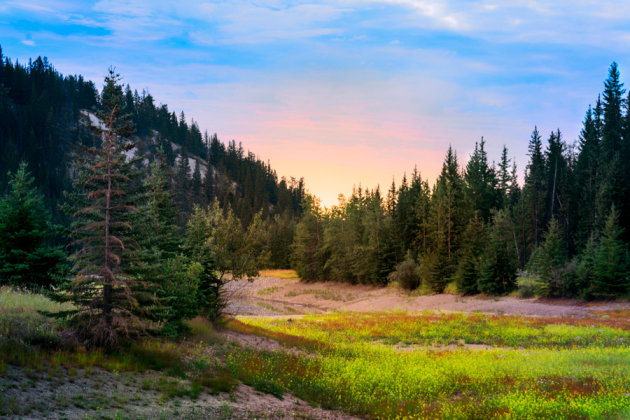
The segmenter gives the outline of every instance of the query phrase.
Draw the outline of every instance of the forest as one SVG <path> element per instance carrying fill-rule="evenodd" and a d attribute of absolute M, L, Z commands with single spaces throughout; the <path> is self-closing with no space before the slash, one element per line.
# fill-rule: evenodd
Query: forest
<path fill-rule="evenodd" d="M 453 149 L 448 147 L 439 176 L 432 187 L 417 168 L 398 185 L 392 184 L 388 190 L 356 188 L 352 194 L 328 211 L 322 211 L 315 197 L 310 197 L 304 203 L 304 214 L 297 226 L 293 249 L 293 264 L 302 278 L 380 285 L 396 280 L 408 290 L 423 287 L 429 292 L 440 293 L 449 285 L 461 294 L 503 295 L 518 289 L 520 296 L 567 297 L 590 299 L 608 299 L 627 296 L 630 291 L 628 244 L 630 232 L 630 188 L 630 96 L 626 95 L 616 62 L 611 64 L 602 93 L 586 113 L 577 143 L 568 143 L 558 128 L 545 137 L 534 127 L 529 142 L 523 185 L 519 185 L 516 163 L 505 145 L 497 163 L 489 161 L 483 137 L 475 144 L 473 153 L 463 163 Z"/>
<path fill-rule="evenodd" d="M 43 57 L 22 65 L 0 55 L 0 121 L 3 199 L 0 203 L 0 285 L 52 289 L 51 296 L 60 301 L 73 301 L 75 310 L 59 315 L 68 317 L 86 341 L 101 346 L 115 345 L 119 334 L 130 335 L 131 325 L 159 325 L 163 333 L 178 335 L 184 327 L 183 321 L 202 314 L 219 319 L 224 303 L 221 290 L 227 278 L 255 277 L 261 268 L 295 268 L 301 279 L 384 286 L 391 283 L 425 293 L 506 295 L 515 291 L 521 296 L 611 299 L 627 297 L 630 290 L 628 243 L 630 232 L 630 169 L 630 96 L 626 96 L 616 63 L 611 64 L 603 92 L 586 112 L 578 144 L 567 143 L 558 128 L 545 139 L 535 126 L 531 135 L 523 185 L 519 186 L 516 162 L 504 145 L 498 164 L 489 160 L 484 139 L 479 139 L 465 164 L 449 146 L 439 175 L 432 187 L 417 169 L 387 190 L 359 188 L 330 209 L 322 208 L 316 196 L 307 193 L 303 180 L 279 180 L 273 169 L 233 140 L 226 145 L 214 135 L 201 134 L 197 123 L 169 111 L 166 105 L 157 106 L 149 93 L 133 91 L 111 67 L 101 91 L 80 76 L 63 76 Z"/>

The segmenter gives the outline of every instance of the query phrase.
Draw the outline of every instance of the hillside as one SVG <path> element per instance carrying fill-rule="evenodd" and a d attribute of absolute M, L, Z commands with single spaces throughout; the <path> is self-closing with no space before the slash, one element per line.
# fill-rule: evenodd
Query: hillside
<path fill-rule="evenodd" d="M 140 94 L 127 84 L 124 95 L 124 111 L 130 115 L 135 129 L 134 140 L 136 147 L 132 153 L 140 156 L 141 166 L 156 159 L 158 149 L 162 150 L 171 169 L 171 188 L 176 197 L 180 224 L 185 223 L 194 205 L 204 205 L 217 198 L 223 207 L 229 204 L 244 224 L 248 224 L 255 213 L 262 211 L 264 218 L 283 217 L 292 220 L 299 216 L 305 191 L 303 180 L 279 178 L 273 169 L 234 141 L 224 144 L 216 136 L 201 132 L 196 122 L 187 120 L 183 112 L 178 116 L 164 104 L 157 104 L 151 94 L 145 91 Z M 66 76 L 58 72 L 46 58 L 39 57 L 25 65 L 3 56 L 0 48 L 0 171 L 0 193 L 5 193 L 7 186 L 7 171 L 15 171 L 20 161 L 26 161 L 35 178 L 37 187 L 45 196 L 47 207 L 51 209 L 57 222 L 67 223 L 59 208 L 64 192 L 70 188 L 72 173 L 70 169 L 73 153 L 80 151 L 82 146 L 89 146 L 98 141 L 88 128 L 90 124 L 99 124 L 95 115 L 100 106 L 100 94 L 95 83 L 84 79 L 81 75 Z"/>

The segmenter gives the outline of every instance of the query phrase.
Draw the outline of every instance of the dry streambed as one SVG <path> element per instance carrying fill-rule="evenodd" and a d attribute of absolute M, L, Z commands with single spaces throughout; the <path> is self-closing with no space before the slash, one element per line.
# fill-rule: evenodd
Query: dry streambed
<path fill-rule="evenodd" d="M 378 312 L 394 310 L 413 312 L 429 310 L 471 312 L 548 317 L 589 317 L 595 311 L 612 311 L 620 309 L 630 309 L 630 303 L 611 303 L 585 304 L 569 300 L 555 300 L 521 299 L 513 297 L 465 297 L 450 294 L 430 295 L 415 295 L 390 287 L 376 287 L 324 282 L 304 283 L 295 278 L 263 277 L 251 280 L 241 280 L 229 282 L 227 286 L 230 303 L 227 309 L 228 313 L 235 315 L 257 315 L 261 316 L 321 313 L 333 311 L 368 312 Z"/>

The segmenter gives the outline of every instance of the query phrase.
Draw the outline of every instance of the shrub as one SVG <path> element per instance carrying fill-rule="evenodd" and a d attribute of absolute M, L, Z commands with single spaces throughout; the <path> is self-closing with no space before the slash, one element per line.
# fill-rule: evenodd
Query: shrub
<path fill-rule="evenodd" d="M 531 271 L 520 271 L 517 280 L 517 290 L 519 297 L 523 298 L 527 298 L 536 297 L 546 294 L 546 286 L 545 282 L 541 280 L 539 276 L 531 272 Z"/>
<path fill-rule="evenodd" d="M 418 267 L 416 263 L 409 253 L 408 253 L 404 261 L 397 265 L 394 272 L 390 273 L 387 278 L 391 282 L 396 282 L 403 288 L 407 290 L 414 290 L 418 288 L 421 282 L 421 279 L 418 271 Z"/>

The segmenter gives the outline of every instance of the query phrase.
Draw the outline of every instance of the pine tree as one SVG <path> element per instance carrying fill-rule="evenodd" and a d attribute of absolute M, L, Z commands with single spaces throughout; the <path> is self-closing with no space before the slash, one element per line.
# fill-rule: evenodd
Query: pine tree
<path fill-rule="evenodd" d="M 485 241 L 485 235 L 483 223 L 476 215 L 469 223 L 463 235 L 462 244 L 457 269 L 455 273 L 455 281 L 458 291 L 464 295 L 475 294 L 479 292 L 478 287 L 480 257 Z"/>
<path fill-rule="evenodd" d="M 498 165 L 497 180 L 498 184 L 497 188 L 499 197 L 498 202 L 500 209 L 514 203 L 510 203 L 508 197 L 512 179 L 510 171 L 511 170 L 510 161 L 511 161 L 508 157 L 508 149 L 504 144 L 502 151 L 500 160 Z"/>
<path fill-rule="evenodd" d="M 196 295 L 198 307 L 202 313 L 212 320 L 216 320 L 220 318 L 226 303 L 226 299 L 222 292 L 223 282 L 216 276 L 216 265 L 215 258 L 209 245 L 208 240 L 211 234 L 211 227 L 207 212 L 198 206 L 195 206 L 192 214 L 187 223 L 184 248 L 189 259 L 199 265 L 200 269 L 198 286 Z"/>
<path fill-rule="evenodd" d="M 577 208 L 577 218 L 575 239 L 578 248 L 582 248 L 598 227 L 600 216 L 600 211 L 598 207 L 598 193 L 600 188 L 601 178 L 599 139 L 595 117 L 593 110 L 589 107 L 585 117 L 579 139 L 579 152 L 574 170 L 576 188 L 574 201 L 581 203 Z"/>
<path fill-rule="evenodd" d="M 101 138 L 100 147 L 87 150 L 83 159 L 77 161 L 77 172 L 81 175 L 77 180 L 76 190 L 82 202 L 74 203 L 78 208 L 74 215 L 72 238 L 77 250 L 73 256 L 75 264 L 76 276 L 69 289 L 70 295 L 56 295 L 61 299 L 67 296 L 77 307 L 72 317 L 72 323 L 77 329 L 78 335 L 89 345 L 112 348 L 143 326 L 142 320 L 138 317 L 138 302 L 134 292 L 139 284 L 123 271 L 131 258 L 130 249 L 131 215 L 135 212 L 134 199 L 125 193 L 131 183 L 131 163 L 126 161 L 125 154 L 133 146 L 126 140 L 133 131 L 127 115 L 122 114 L 122 88 L 119 83 L 120 77 L 110 68 L 102 93 L 102 111 L 98 113 L 105 127 L 93 127 Z"/>
<path fill-rule="evenodd" d="M 536 126 L 532 133 L 528 147 L 530 159 L 525 176 L 525 183 L 523 188 L 524 200 L 524 204 L 526 215 L 526 229 L 528 233 L 528 246 L 532 249 L 536 248 L 541 240 L 545 224 L 546 216 L 546 207 L 547 188 L 545 180 L 545 170 L 546 164 L 542 149 L 542 141 Z"/>
<path fill-rule="evenodd" d="M 600 192 L 599 209 L 609 209 L 613 205 L 622 212 L 626 210 L 624 199 L 627 195 L 628 188 L 625 183 L 625 167 L 628 163 L 623 161 L 622 150 L 623 119 L 622 112 L 623 95 L 625 91 L 621 82 L 617 65 L 614 61 L 610 66 L 608 78 L 604 83 L 602 110 L 601 145 L 600 154 L 603 174 Z"/>
<path fill-rule="evenodd" d="M 489 166 L 485 149 L 485 142 L 482 136 L 480 143 L 475 143 L 475 148 L 466 167 L 465 172 L 464 179 L 466 183 L 466 197 L 474 212 L 478 214 L 484 222 L 487 222 L 490 215 L 490 210 L 497 207 L 498 203 L 498 199 L 497 186 L 498 182 L 493 169 Z"/>
<path fill-rule="evenodd" d="M 62 263 L 67 259 L 60 246 L 53 246 L 51 240 L 59 228 L 52 225 L 50 212 L 45 208 L 43 196 L 33 187 L 34 179 L 28 170 L 26 162 L 21 162 L 15 174 L 8 173 L 9 185 L 9 192 L 0 202 L 0 285 L 10 285 L 29 288 L 48 287 L 60 282 L 63 269 Z"/>
<path fill-rule="evenodd" d="M 563 239 L 563 234 L 555 218 L 551 218 L 548 230 L 544 236 L 544 241 L 534 253 L 530 262 L 532 270 L 539 276 L 544 286 L 543 295 L 551 297 L 560 297 L 566 292 L 562 270 L 567 260 L 567 251 L 565 242 Z"/>
<path fill-rule="evenodd" d="M 517 265 L 517 258 L 513 240 L 511 233 L 512 229 L 512 222 L 505 210 L 499 210 L 494 215 L 490 226 L 488 232 L 486 244 L 482 253 L 479 267 L 478 290 L 482 293 L 497 295 L 508 293 L 514 289 L 515 285 Z"/>
<path fill-rule="evenodd" d="M 318 201 L 313 196 L 307 196 L 304 201 L 304 207 L 302 216 L 296 227 L 296 231 L 291 258 L 292 267 L 296 270 L 301 279 L 308 281 L 321 279 L 323 273 L 324 261 L 321 254 L 321 250 L 323 243 L 323 231 L 324 225 L 322 216 Z"/>
<path fill-rule="evenodd" d="M 464 197 L 464 182 L 460 173 L 456 155 L 453 150 L 449 147 L 441 172 L 436 182 L 431 201 L 431 225 L 432 251 L 437 254 L 437 265 L 435 269 L 434 283 L 431 288 L 437 292 L 441 292 L 449 281 L 456 268 L 455 257 L 460 245 L 460 239 L 469 217 L 469 208 Z"/>
<path fill-rule="evenodd" d="M 630 275 L 627 245 L 620 239 L 623 232 L 622 228 L 618 224 L 618 213 L 614 206 L 606 220 L 604 228 L 601 235 L 593 269 L 594 274 L 589 292 L 589 296 L 595 298 L 613 298 L 627 295 L 630 291 Z"/>

